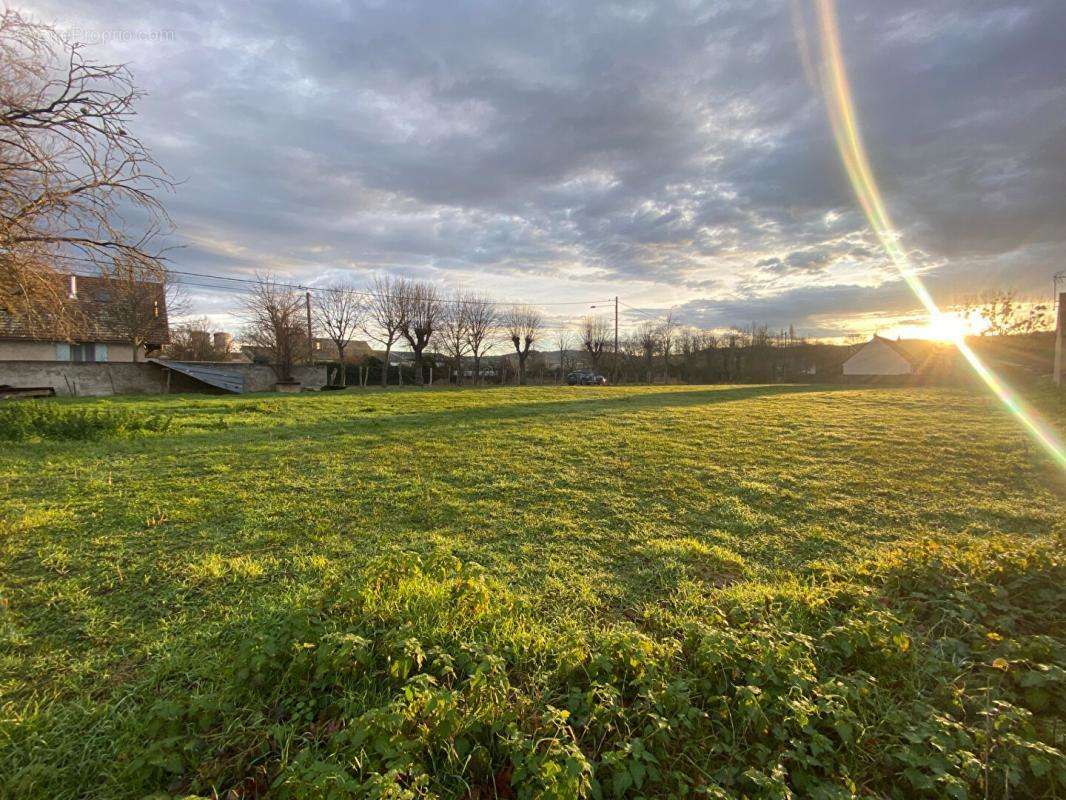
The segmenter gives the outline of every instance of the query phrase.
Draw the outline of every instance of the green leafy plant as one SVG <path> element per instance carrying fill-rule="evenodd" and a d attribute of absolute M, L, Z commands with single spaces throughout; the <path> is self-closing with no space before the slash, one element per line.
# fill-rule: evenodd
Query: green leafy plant
<path fill-rule="evenodd" d="M 147 433 L 163 433 L 171 429 L 172 421 L 168 415 L 147 413 L 127 408 L 102 406 L 90 408 L 57 404 L 50 401 L 27 400 L 7 403 L 0 407 L 0 441 L 23 441 L 37 438 L 62 441 L 71 440 L 91 441 Z"/>

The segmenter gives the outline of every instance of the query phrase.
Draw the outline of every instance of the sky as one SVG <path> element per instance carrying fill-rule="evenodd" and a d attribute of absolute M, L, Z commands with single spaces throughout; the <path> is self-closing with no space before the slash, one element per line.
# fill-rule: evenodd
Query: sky
<path fill-rule="evenodd" d="M 145 96 L 133 128 L 179 185 L 163 200 L 174 222 L 172 266 L 186 271 L 244 276 L 267 271 L 305 285 L 364 284 L 374 271 L 385 271 L 538 305 L 557 326 L 588 313 L 589 303 L 620 296 L 624 326 L 672 310 L 679 322 L 713 328 L 762 323 L 818 338 L 914 329 L 922 321 L 918 303 L 885 257 L 856 205 L 835 148 L 822 97 L 798 46 L 806 0 L 678 0 L 674 2 L 383 2 L 147 2 L 127 0 L 47 0 L 17 7 L 88 45 L 94 59 L 127 62 Z M 903 242 L 938 302 L 949 306 L 987 289 L 1013 289 L 1033 299 L 1050 297 L 1053 273 L 1066 268 L 1066 7 L 1060 0 L 843 0 L 838 7 L 843 49 L 869 155 Z M 227 325 L 234 295 L 189 288 L 192 312 Z"/>

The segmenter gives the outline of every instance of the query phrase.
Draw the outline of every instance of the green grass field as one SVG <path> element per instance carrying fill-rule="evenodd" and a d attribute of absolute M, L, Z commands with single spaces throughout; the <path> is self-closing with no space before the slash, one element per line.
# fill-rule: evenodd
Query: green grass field
<path fill-rule="evenodd" d="M 1009 416 L 979 392 L 959 389 L 677 387 L 366 391 L 313 395 L 45 401 L 42 413 L 0 411 L 0 477 L 0 798 L 487 798 L 491 797 L 1010 798 L 1066 797 L 1066 562 L 1063 555 L 1066 481 Z M 1045 397 L 1044 410 L 1062 431 L 1062 408 Z"/>

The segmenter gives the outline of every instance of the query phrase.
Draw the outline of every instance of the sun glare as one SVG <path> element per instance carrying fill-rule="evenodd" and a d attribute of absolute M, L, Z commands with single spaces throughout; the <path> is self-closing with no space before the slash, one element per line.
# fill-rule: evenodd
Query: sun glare
<path fill-rule="evenodd" d="M 952 314 L 940 310 L 912 264 L 889 215 L 866 153 L 843 59 L 834 0 L 815 0 L 823 60 L 821 78 L 831 125 L 843 163 L 856 197 L 873 231 L 902 277 L 929 315 L 928 330 L 939 335 L 945 334 L 988 387 L 1049 454 L 1060 468 L 1066 469 L 1066 450 L 1054 430 L 984 363 L 966 342 L 966 334 L 957 323 L 949 321 Z M 799 39 L 802 48 L 806 36 Z"/>
<path fill-rule="evenodd" d="M 887 338 L 922 339 L 944 342 L 953 342 L 961 338 L 980 335 L 989 325 L 981 316 L 974 317 L 957 312 L 945 311 L 921 324 L 897 324 L 879 332 Z"/>

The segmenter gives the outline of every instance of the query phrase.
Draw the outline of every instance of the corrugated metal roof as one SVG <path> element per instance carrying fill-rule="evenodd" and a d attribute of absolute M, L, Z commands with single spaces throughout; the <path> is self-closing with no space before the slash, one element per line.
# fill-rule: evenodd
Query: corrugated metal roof
<path fill-rule="evenodd" d="M 188 376 L 203 383 L 234 393 L 243 393 L 245 389 L 243 372 L 191 362 L 182 362 L 157 359 L 148 359 L 148 361 Z"/>

